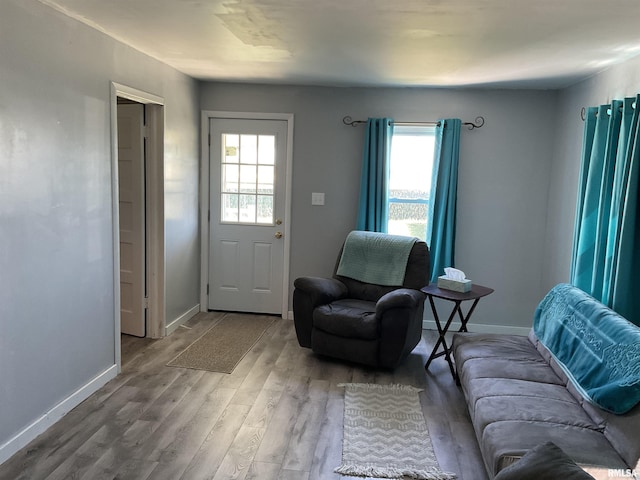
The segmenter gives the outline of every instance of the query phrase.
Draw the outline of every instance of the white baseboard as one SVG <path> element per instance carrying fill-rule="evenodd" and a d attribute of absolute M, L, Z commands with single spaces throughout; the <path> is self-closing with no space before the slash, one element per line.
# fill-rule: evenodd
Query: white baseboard
<path fill-rule="evenodd" d="M 288 310 L 286 319 L 292 320 L 294 319 L 294 315 L 293 311 L 289 311 Z"/>
<path fill-rule="evenodd" d="M 171 322 L 170 324 L 166 325 L 165 330 L 165 336 L 167 336 L 174 332 L 179 326 L 183 324 L 194 316 L 200 312 L 200 304 L 197 304 L 179 317 Z"/>
<path fill-rule="evenodd" d="M 24 447 L 54 424 L 70 411 L 107 383 L 117 375 L 117 365 L 113 365 L 63 400 L 43 415 L 6 442 L 0 446 L 0 464 L 2 464 L 17 452 Z"/>
<path fill-rule="evenodd" d="M 529 327 L 523 327 L 485 324 L 480 324 L 468 323 L 467 327 L 470 332 L 487 333 L 509 334 L 516 335 L 527 336 L 531 328 Z M 423 320 L 423 329 L 430 330 L 437 330 L 435 320 Z M 458 331 L 461 325 L 460 321 L 453 321 L 448 332 L 454 332 Z"/>

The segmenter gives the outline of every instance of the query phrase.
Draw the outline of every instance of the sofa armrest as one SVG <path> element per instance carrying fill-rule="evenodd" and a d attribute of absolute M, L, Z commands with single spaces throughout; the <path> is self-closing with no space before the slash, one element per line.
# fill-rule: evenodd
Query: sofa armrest
<path fill-rule="evenodd" d="M 337 279 L 316 277 L 299 277 L 294 282 L 293 307 L 295 328 L 299 344 L 304 347 L 311 347 L 311 335 L 313 324 L 313 312 L 316 307 L 330 303 L 346 296 L 348 292 L 347 287 Z"/>

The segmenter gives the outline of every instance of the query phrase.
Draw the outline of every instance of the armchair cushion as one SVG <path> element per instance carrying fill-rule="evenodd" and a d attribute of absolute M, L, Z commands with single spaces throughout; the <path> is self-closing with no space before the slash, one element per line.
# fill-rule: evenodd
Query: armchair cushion
<path fill-rule="evenodd" d="M 376 307 L 375 303 L 354 299 L 342 299 L 316 308 L 313 313 L 314 326 L 324 332 L 343 337 L 348 337 L 372 340 L 377 338 L 378 334 L 378 323 L 376 319 Z"/>

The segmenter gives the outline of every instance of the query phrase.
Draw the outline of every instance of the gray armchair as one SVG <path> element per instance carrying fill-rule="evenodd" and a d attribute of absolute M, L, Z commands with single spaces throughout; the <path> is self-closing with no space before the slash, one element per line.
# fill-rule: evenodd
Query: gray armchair
<path fill-rule="evenodd" d="M 418 290 L 428 284 L 430 275 L 429 251 L 425 242 L 417 241 L 410 250 L 402 286 L 385 286 L 366 283 L 336 274 L 342 251 L 338 256 L 333 278 L 305 277 L 297 278 L 294 283 L 293 307 L 295 328 L 299 344 L 303 347 L 311 348 L 315 353 L 371 366 L 393 369 L 399 365 L 415 347 L 421 339 L 425 295 Z"/>

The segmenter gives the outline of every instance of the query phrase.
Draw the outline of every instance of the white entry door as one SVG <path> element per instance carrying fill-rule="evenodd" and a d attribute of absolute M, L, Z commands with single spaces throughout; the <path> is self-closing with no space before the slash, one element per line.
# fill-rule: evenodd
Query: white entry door
<path fill-rule="evenodd" d="M 284 256 L 284 227 L 286 174 L 287 122 L 282 120 L 252 120 L 215 118 L 210 120 L 210 144 L 209 167 L 210 176 L 209 271 L 209 286 L 208 307 L 212 310 L 219 310 L 282 314 Z"/>
<path fill-rule="evenodd" d="M 146 336 L 145 285 L 145 175 L 144 154 L 144 106 L 140 104 L 122 104 L 117 106 L 119 211 L 120 233 L 120 279 L 121 333 L 142 337 Z"/>

